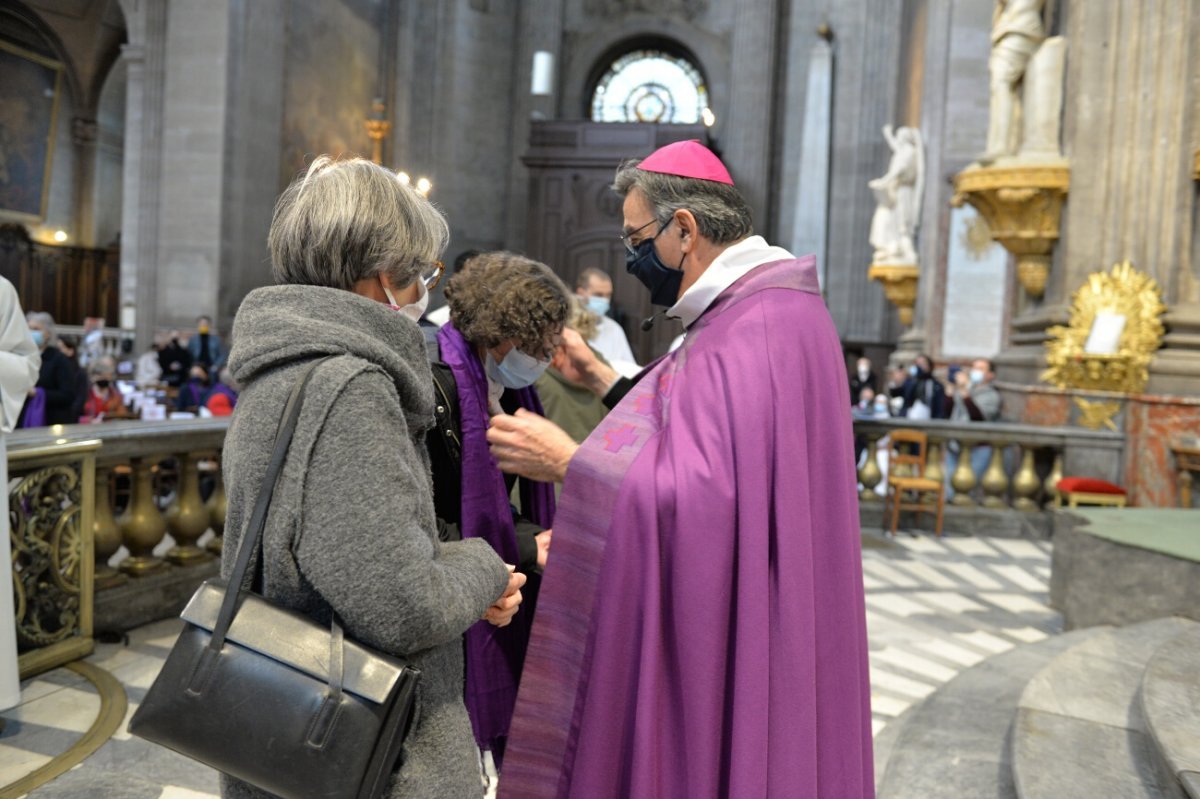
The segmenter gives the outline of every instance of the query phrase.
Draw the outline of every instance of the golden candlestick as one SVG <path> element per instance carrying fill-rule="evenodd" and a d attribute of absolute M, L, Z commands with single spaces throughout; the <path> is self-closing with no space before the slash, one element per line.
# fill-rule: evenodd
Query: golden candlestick
<path fill-rule="evenodd" d="M 383 141 L 390 132 L 392 125 L 384 116 L 385 106 L 381 99 L 376 98 L 372 105 L 372 116 L 365 121 L 366 130 L 373 143 L 373 151 L 372 160 L 377 164 L 382 164 L 382 153 Z"/>

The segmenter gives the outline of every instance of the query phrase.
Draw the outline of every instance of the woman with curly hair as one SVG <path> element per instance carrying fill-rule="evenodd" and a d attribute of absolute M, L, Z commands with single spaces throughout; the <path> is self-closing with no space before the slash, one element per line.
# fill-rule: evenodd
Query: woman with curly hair
<path fill-rule="evenodd" d="M 432 365 L 435 386 L 437 424 L 428 437 L 434 476 L 435 504 L 445 539 L 482 537 L 506 560 L 529 578 L 524 588 L 525 607 L 506 629 L 477 624 L 466 633 L 466 702 L 479 748 L 500 765 L 531 626 L 538 576 L 548 550 L 554 505 L 553 485 L 520 480 L 520 509 L 510 503 L 516 477 L 503 475 L 489 452 L 486 436 L 490 417 L 502 413 L 543 413 L 533 384 L 549 364 L 571 307 L 570 292 L 546 265 L 509 252 L 488 252 L 474 256 L 451 278 L 445 292 L 451 319 L 437 334 L 438 353 Z"/>

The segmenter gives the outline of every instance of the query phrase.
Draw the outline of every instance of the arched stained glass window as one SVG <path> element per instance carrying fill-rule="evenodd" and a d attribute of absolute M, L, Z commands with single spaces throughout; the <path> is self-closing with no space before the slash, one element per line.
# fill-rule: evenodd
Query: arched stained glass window
<path fill-rule="evenodd" d="M 698 67 L 686 58 L 655 49 L 640 49 L 620 55 L 600 78 L 593 95 L 591 117 L 594 122 L 641 122 L 671 124 L 699 124 L 709 118 L 707 88 Z"/>

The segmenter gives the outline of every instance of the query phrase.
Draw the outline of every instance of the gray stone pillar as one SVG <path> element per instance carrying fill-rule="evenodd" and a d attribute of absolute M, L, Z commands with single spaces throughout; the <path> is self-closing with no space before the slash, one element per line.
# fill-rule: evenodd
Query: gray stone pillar
<path fill-rule="evenodd" d="M 757 230 L 770 235 L 767 199 L 770 191 L 771 171 L 771 144 L 774 100 L 777 4 L 775 0 L 741 0 L 736 6 L 732 40 L 730 85 L 736 88 L 730 99 L 729 116 L 723 126 L 725 140 L 721 142 L 724 159 L 755 216 Z"/>
<path fill-rule="evenodd" d="M 789 239 L 784 239 L 795 255 L 811 253 L 817 255 L 818 273 L 822 287 L 826 284 L 827 260 L 829 180 L 833 101 L 834 46 L 829 40 L 814 37 L 809 59 L 799 162 L 797 170 L 785 169 L 784 175 L 796 174 L 796 187 Z"/>
<path fill-rule="evenodd" d="M 92 247 L 96 246 L 95 235 L 95 219 L 93 199 L 95 190 L 98 125 L 94 118 L 77 117 L 72 120 L 72 143 L 75 150 L 74 191 L 74 227 L 77 246 Z M 109 322 L 115 325 L 116 319 Z"/>
<path fill-rule="evenodd" d="M 149 346 L 157 312 L 158 207 L 160 186 L 162 119 L 167 14 L 165 0 L 127 0 L 121 4 L 126 18 L 129 41 L 121 50 L 128 72 L 123 181 L 120 298 L 122 307 L 131 306 L 136 309 L 136 351 L 141 352 Z"/>
<path fill-rule="evenodd" d="M 1062 234 L 1042 305 L 1033 307 L 1013 322 L 1013 348 L 1006 358 L 1022 370 L 1021 379 L 1033 383 L 1041 367 L 1046 327 L 1066 320 L 1071 297 L 1090 274 L 1127 259 L 1159 282 L 1169 309 L 1167 344 L 1151 366 L 1150 393 L 1196 393 L 1200 370 L 1200 286 L 1193 240 L 1196 205 L 1193 156 L 1197 141 L 1187 107 L 1198 102 L 1200 56 L 1194 44 L 1200 34 L 1200 8 L 1194 3 L 1163 3 L 1156 0 L 1073 0 L 1063 5 L 1068 50 L 1064 149 L 1071 163 L 1071 184 L 1063 216 Z"/>
<path fill-rule="evenodd" d="M 166 45 L 165 101 L 163 105 L 162 161 L 160 170 L 159 237 L 157 254 L 156 321 L 160 326 L 192 327 L 198 314 L 216 314 L 220 275 L 223 191 L 227 102 L 230 0 L 210 0 L 204 3 L 169 3 Z"/>

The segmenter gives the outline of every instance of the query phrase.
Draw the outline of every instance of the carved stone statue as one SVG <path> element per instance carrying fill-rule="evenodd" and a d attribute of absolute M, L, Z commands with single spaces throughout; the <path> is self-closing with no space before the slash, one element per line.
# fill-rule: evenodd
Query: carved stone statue
<path fill-rule="evenodd" d="M 991 56 L 989 62 L 990 76 L 990 117 L 986 152 L 980 160 L 991 161 L 1003 156 L 1016 154 L 1020 146 L 1018 125 L 1019 89 L 1030 61 L 1046 36 L 1042 12 L 1046 0 L 997 0 L 993 19 Z"/>
<path fill-rule="evenodd" d="M 917 259 L 914 244 L 919 218 L 924 179 L 924 163 L 923 144 L 919 130 L 911 127 L 902 127 L 894 133 L 891 124 L 883 127 L 883 134 L 893 152 L 886 174 L 867 183 L 875 195 L 877 203 L 870 230 L 870 242 L 874 248 L 873 263 L 877 265 L 894 264 L 916 265 Z"/>

